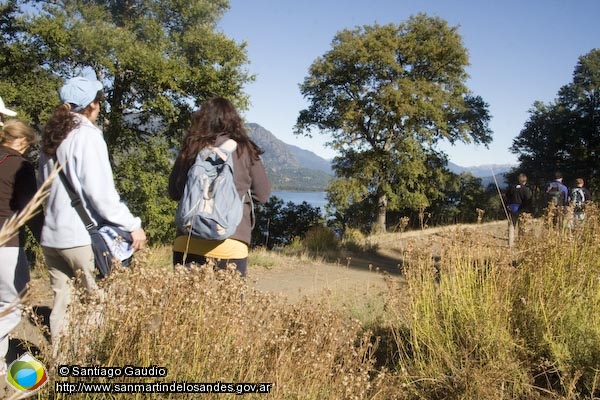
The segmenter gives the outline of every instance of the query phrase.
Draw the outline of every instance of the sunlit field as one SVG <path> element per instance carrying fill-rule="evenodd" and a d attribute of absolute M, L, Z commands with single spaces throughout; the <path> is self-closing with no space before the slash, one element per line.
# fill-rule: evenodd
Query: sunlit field
<path fill-rule="evenodd" d="M 244 393 L 244 398 L 303 399 L 591 399 L 600 397 L 600 227 L 597 209 L 589 207 L 585 222 L 572 227 L 553 225 L 551 216 L 538 219 L 524 218 L 514 247 L 498 246 L 482 239 L 477 229 L 452 231 L 435 255 L 429 247 L 405 246 L 401 276 L 389 277 L 388 289 L 357 302 L 339 301 L 338 297 L 326 294 L 291 303 L 274 294 L 258 291 L 230 270 L 216 271 L 210 266 L 175 269 L 169 266 L 169 254 L 164 248 L 151 251 L 131 269 L 119 270 L 103 283 L 105 297 L 74 302 L 67 334 L 53 351 L 49 344 L 43 344 L 38 358 L 48 367 L 52 382 L 36 393 L 39 399 L 182 398 L 227 398 Z M 119 377 L 59 377 L 59 364 L 87 366 L 136 366 L 142 369 L 111 371 Z M 55 382 L 113 383 L 113 393 L 69 395 L 55 392 Z M 293 257 L 256 251 L 249 256 L 252 264 L 263 263 L 273 270 Z M 383 245 L 383 236 L 366 238 L 370 252 Z M 190 393 L 168 393 L 179 383 Z M 115 391 L 138 390 L 137 394 L 120 394 Z M 160 390 L 164 393 L 140 393 L 145 390 Z M 198 392 L 215 390 L 232 394 Z"/>

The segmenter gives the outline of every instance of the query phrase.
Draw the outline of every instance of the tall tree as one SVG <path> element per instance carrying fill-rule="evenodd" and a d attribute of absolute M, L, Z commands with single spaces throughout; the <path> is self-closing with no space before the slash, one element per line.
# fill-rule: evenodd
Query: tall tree
<path fill-rule="evenodd" d="M 21 34 L 12 37 L 11 43 L 33 44 L 41 67 L 63 78 L 85 73 L 88 67 L 106 84 L 105 116 L 107 121 L 104 131 L 110 149 L 139 138 L 139 130 L 126 130 L 127 123 L 123 121 L 127 114 L 136 114 L 138 124 L 151 123 L 158 117 L 165 123 L 163 127 L 172 135 L 186 125 L 191 109 L 210 96 L 221 95 L 234 98 L 239 106 L 245 106 L 247 101 L 241 90 L 243 85 L 253 78 L 242 67 L 247 61 L 244 44 L 239 45 L 216 30 L 216 24 L 230 5 L 227 0 L 116 0 L 38 0 L 19 2 Z"/>
<path fill-rule="evenodd" d="M 451 28 L 441 19 L 419 14 L 402 24 L 376 25 L 341 31 L 334 37 L 331 50 L 314 61 L 299 91 L 309 100 L 309 107 L 300 112 L 296 126 L 296 133 L 310 136 L 313 130 L 332 137 L 328 145 L 340 154 L 334 161 L 334 168 L 338 181 L 331 186 L 331 197 L 347 203 L 334 205 L 343 209 L 350 202 L 364 202 L 376 205 L 376 217 L 375 230 L 384 230 L 386 225 L 386 211 L 405 208 L 418 209 L 428 205 L 432 194 L 427 184 L 428 162 L 432 156 L 439 156 L 434 146 L 441 140 L 469 142 L 488 144 L 491 140 L 491 132 L 488 128 L 489 116 L 486 103 L 479 97 L 472 95 L 466 86 L 468 57 L 456 28 Z"/>
<path fill-rule="evenodd" d="M 240 108 L 247 107 L 247 97 L 242 91 L 243 84 L 254 79 L 246 70 L 247 57 L 244 43 L 238 44 L 217 30 L 216 24 L 229 7 L 229 0 L 38 0 L 34 1 L 12 0 L 2 6 L 0 65 L 12 68 L 0 72 L 3 88 L 15 90 L 6 92 L 10 105 L 30 116 L 34 123 L 42 123 L 58 102 L 57 90 L 63 79 L 80 74 L 93 74 L 105 84 L 105 99 L 99 120 L 115 165 L 116 179 L 132 205 L 132 211 L 140 213 L 150 235 L 155 231 L 154 239 L 161 239 L 169 228 L 163 216 L 174 213 L 174 204 L 166 201 L 166 189 L 156 177 L 168 174 L 169 152 L 158 162 L 149 162 L 153 136 L 164 139 L 156 141 L 165 152 L 170 151 L 165 145 L 171 138 L 180 139 L 184 128 L 188 126 L 191 111 L 210 96 L 227 96 Z M 158 207 L 143 206 L 153 202 L 162 206 Z"/>
<path fill-rule="evenodd" d="M 552 179 L 554 171 L 561 170 L 565 176 L 565 182 L 570 185 L 576 177 L 583 177 L 589 185 L 598 188 L 600 187 L 600 171 L 597 167 L 600 163 L 600 49 L 594 49 L 579 58 L 573 74 L 573 81 L 559 89 L 557 99 L 549 104 L 536 102 L 530 111 L 530 115 L 519 135 L 514 139 L 510 151 L 518 155 L 521 170 L 526 171 L 530 177 L 530 182 L 538 186 Z"/>
<path fill-rule="evenodd" d="M 37 126 L 45 121 L 51 109 L 57 102 L 57 79 L 51 72 L 44 68 L 44 58 L 35 44 L 30 41 L 16 39 L 22 39 L 23 26 L 19 16 L 21 12 L 17 1 L 12 0 L 0 4 L 0 95 L 7 105 L 18 112 L 18 118 Z"/>

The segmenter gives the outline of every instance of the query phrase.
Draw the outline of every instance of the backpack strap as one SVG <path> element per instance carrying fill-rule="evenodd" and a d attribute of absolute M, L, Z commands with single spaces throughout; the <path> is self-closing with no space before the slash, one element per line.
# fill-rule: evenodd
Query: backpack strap
<path fill-rule="evenodd" d="M 71 205 L 76 211 L 84 224 L 87 231 L 93 230 L 96 226 L 85 209 L 82 202 L 81 198 L 75 190 L 65 174 L 63 169 L 60 169 L 59 176 L 71 200 Z M 55 155 L 54 161 L 57 166 L 61 166 Z"/>

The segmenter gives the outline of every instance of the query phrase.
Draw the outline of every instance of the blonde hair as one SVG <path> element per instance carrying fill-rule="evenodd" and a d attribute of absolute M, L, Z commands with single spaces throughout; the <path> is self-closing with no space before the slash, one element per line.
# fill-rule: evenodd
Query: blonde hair
<path fill-rule="evenodd" d="M 40 140 L 38 133 L 30 126 L 18 120 L 9 120 L 4 123 L 4 126 L 0 127 L 0 144 L 11 143 L 16 140 L 21 138 L 25 138 L 28 144 L 31 145 L 37 144 Z"/>

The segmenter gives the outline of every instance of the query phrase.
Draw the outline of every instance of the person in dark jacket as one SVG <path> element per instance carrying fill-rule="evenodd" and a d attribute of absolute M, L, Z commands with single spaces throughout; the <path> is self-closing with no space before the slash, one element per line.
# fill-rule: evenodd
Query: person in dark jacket
<path fill-rule="evenodd" d="M 509 186 L 506 192 L 506 203 L 509 219 L 509 246 L 512 247 L 514 243 L 516 233 L 518 233 L 518 229 L 519 216 L 523 213 L 529 213 L 531 207 L 532 191 L 527 182 L 528 179 L 525 173 L 520 173 L 518 177 L 518 183 Z"/>
<path fill-rule="evenodd" d="M 506 193 L 506 203 L 511 219 L 512 224 L 516 226 L 518 222 L 518 218 L 521 213 L 530 212 L 532 195 L 532 191 L 528 184 L 528 179 L 525 173 L 520 173 L 518 177 L 518 183 L 509 186 Z"/>
<path fill-rule="evenodd" d="M 229 139 L 233 139 L 237 144 L 237 148 L 233 155 L 235 185 L 240 197 L 245 199 L 242 220 L 231 237 L 221 241 L 207 240 L 190 237 L 182 232 L 178 232 L 173 247 L 173 263 L 186 265 L 193 262 L 203 265 L 210 259 L 215 261 L 219 267 L 223 268 L 228 264 L 234 264 L 241 275 L 246 277 L 248 251 L 253 223 L 253 203 L 265 203 L 270 196 L 271 186 L 263 163 L 260 157 L 262 150 L 249 138 L 242 119 L 231 102 L 221 97 L 217 97 L 208 100 L 192 115 L 190 127 L 185 137 L 169 177 L 169 194 L 172 199 L 177 201 L 181 200 L 187 179 L 187 174 L 198 153 L 209 146 L 219 146 Z M 250 189 L 252 200 L 247 194 Z"/>
<path fill-rule="evenodd" d="M 556 227 L 560 229 L 564 228 L 565 220 L 565 215 L 567 210 L 569 195 L 569 191 L 567 187 L 563 182 L 563 174 L 558 170 L 554 175 L 555 179 L 546 185 L 546 189 L 545 191 L 548 210 L 552 215 L 552 224 Z"/>
<path fill-rule="evenodd" d="M 0 227 L 4 226 L 5 222 L 24 209 L 37 192 L 37 186 L 34 166 L 22 156 L 30 146 L 38 142 L 39 138 L 34 129 L 19 120 L 9 120 L 0 127 Z M 24 230 L 18 235 L 4 239 L 0 246 L 0 375 L 6 373 L 6 363 L 5 359 L 8 349 L 8 335 L 19 323 L 21 319 L 21 309 L 16 305 L 20 296 L 25 294 L 26 286 L 30 279 L 29 264 L 24 248 L 25 244 Z M 41 211 L 28 220 L 27 225 L 39 243 L 44 217 Z M 2 103 L 0 110 L 3 113 L 7 111 Z"/>

